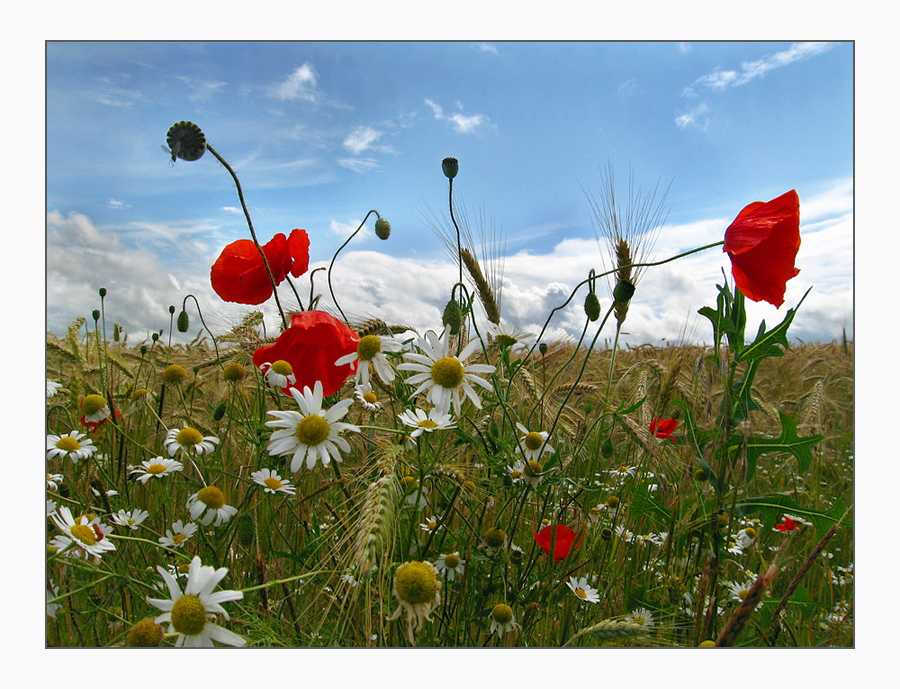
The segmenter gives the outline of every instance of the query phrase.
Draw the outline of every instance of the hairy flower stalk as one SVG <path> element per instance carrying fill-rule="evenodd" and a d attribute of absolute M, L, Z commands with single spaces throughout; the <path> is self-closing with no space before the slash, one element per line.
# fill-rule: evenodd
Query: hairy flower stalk
<path fill-rule="evenodd" d="M 338 255 L 347 245 L 361 230 L 373 212 L 376 216 L 376 226 L 382 228 L 380 235 L 384 232 L 383 228 L 383 224 L 379 226 L 380 222 L 386 223 L 381 217 L 377 210 L 374 209 L 369 211 L 354 232 L 350 234 L 347 238 L 335 252 L 331 260 L 327 273 L 327 280 L 330 294 L 335 305 L 345 322 L 349 321 L 342 310 L 332 288 L 332 274 L 335 261 Z M 390 233 L 390 226 L 387 224 L 387 236 L 381 237 L 386 240 Z"/>

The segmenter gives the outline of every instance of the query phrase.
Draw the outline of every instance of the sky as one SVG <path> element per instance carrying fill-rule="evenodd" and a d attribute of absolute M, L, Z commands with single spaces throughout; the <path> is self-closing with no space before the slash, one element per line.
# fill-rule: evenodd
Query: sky
<path fill-rule="evenodd" d="M 172 123 L 194 121 L 218 153 L 236 169 L 259 241 L 302 227 L 310 234 L 311 268 L 330 265 L 333 255 L 372 209 L 392 223 L 391 238 L 382 242 L 373 233 L 375 215 L 335 259 L 331 282 L 341 308 L 351 321 L 375 317 L 419 330 L 440 327 L 440 316 L 459 271 L 435 229 L 451 232 L 443 157 L 460 160 L 453 188 L 458 215 L 468 221 L 476 251 L 501 289 L 501 315 L 510 325 L 536 334 L 577 283 L 609 266 L 607 241 L 598 239 L 598 213 L 606 181 L 613 180 L 618 203 L 628 209 L 630 188 L 660 213 L 638 242 L 649 260 L 660 260 L 718 240 L 743 206 L 796 189 L 801 201 L 800 275 L 789 283 L 784 307 L 750 304 L 748 332 L 762 319 L 773 325 L 812 287 L 794 322 L 792 336 L 810 342 L 853 337 L 853 43 L 844 42 L 496 42 L 49 42 L 46 48 L 47 224 L 47 329 L 60 334 L 78 316 L 90 317 L 105 286 L 107 327 L 119 321 L 134 343 L 170 326 L 169 306 L 196 295 L 208 325 L 218 335 L 255 307 L 224 303 L 211 289 L 208 270 L 227 243 L 250 236 L 231 177 L 209 152 L 195 162 L 172 161 L 161 146 Z M 619 344 L 708 342 L 711 332 L 696 310 L 713 302 L 730 262 L 719 247 L 643 272 Z M 583 326 L 583 291 L 548 324 L 545 340 L 577 336 Z M 322 308 L 334 308 L 322 270 L 314 284 Z M 297 308 L 293 294 L 286 283 L 278 291 L 286 308 Z M 278 322 L 274 299 L 263 306 L 270 328 Z M 609 285 L 602 279 L 598 292 L 603 307 L 610 305 Z M 294 282 L 305 302 L 309 298 L 309 277 Z M 192 301 L 189 339 L 200 331 Z M 615 328 L 607 326 L 599 342 L 611 342 Z"/>

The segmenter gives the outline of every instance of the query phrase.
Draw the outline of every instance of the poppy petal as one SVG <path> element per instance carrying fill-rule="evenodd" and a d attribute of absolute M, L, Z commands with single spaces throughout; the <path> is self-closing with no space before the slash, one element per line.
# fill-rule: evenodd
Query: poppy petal
<path fill-rule="evenodd" d="M 257 305 L 262 303 L 272 296 L 273 289 L 256 245 L 251 240 L 241 239 L 226 246 L 211 268 L 210 278 L 213 289 L 224 301 L 244 304 Z"/>
<path fill-rule="evenodd" d="M 301 229 L 293 229 L 288 239 L 288 252 L 293 262 L 289 273 L 295 278 L 307 272 L 309 265 L 309 249 L 310 243 L 308 235 L 306 231 Z"/>

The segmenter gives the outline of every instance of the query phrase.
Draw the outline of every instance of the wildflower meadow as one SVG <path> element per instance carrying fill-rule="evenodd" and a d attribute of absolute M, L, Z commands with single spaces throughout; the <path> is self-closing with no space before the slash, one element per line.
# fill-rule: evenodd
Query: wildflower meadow
<path fill-rule="evenodd" d="M 226 332 L 212 333 L 203 315 L 214 307 L 189 294 L 159 317 L 159 330 L 140 342 L 116 322 L 116 292 L 103 289 L 63 337 L 47 334 L 46 465 L 46 645 L 50 647 L 138 647 L 543 648 L 852 647 L 854 643 L 854 497 L 853 341 L 806 345 L 790 338 L 792 322 L 804 302 L 785 303 L 785 284 L 804 277 L 797 264 L 803 200 L 791 189 L 772 199 L 747 199 L 717 243 L 649 261 L 649 236 L 659 223 L 664 199 L 640 194 L 616 197 L 610 168 L 592 210 L 613 268 L 593 270 L 549 313 L 541 332 L 520 331 L 505 320 L 495 266 L 474 240 L 454 195 L 465 179 L 465 162 L 449 157 L 423 172 L 446 178 L 448 222 L 438 228 L 459 269 L 440 320 L 422 332 L 376 317 L 356 323 L 341 311 L 341 274 L 309 268 L 310 232 L 296 227 L 263 237 L 253 225 L 238 175 L 194 122 L 178 122 L 160 137 L 175 166 L 214 165 L 233 181 L 248 233 L 226 247 L 210 267 L 210 284 L 221 301 L 246 305 L 246 315 Z M 696 305 L 711 346 L 619 347 L 618 336 L 653 267 L 701 252 L 730 259 L 715 292 Z M 574 343 L 546 337 L 560 310 L 574 304 L 583 309 L 583 329 Z M 747 329 L 746 300 L 778 306 L 778 320 Z M 376 237 L 390 242 L 390 218 L 370 209 L 360 227 L 372 220 Z M 260 306 L 275 303 L 280 323 L 267 331 Z M 197 335 L 187 344 L 171 341 L 175 333 Z"/>

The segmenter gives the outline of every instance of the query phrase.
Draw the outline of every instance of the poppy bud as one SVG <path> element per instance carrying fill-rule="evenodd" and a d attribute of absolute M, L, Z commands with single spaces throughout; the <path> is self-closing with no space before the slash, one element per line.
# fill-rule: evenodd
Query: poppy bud
<path fill-rule="evenodd" d="M 223 401 L 216 409 L 214 412 L 213 417 L 215 421 L 220 421 L 224 417 L 226 410 L 226 402 Z"/>
<path fill-rule="evenodd" d="M 159 338 L 159 334 L 155 332 L 151 334 L 151 337 L 152 341 L 156 342 Z"/>
<path fill-rule="evenodd" d="M 174 315 L 175 311 L 175 309 L 174 305 L 170 305 L 169 307 L 169 311 L 170 315 Z"/>
<path fill-rule="evenodd" d="M 545 343 L 540 343 L 539 348 L 541 355 L 546 355 L 546 354 L 548 350 L 548 345 Z"/>
<path fill-rule="evenodd" d="M 92 315 L 94 322 L 99 321 L 101 314 L 99 310 L 93 310 Z"/>
<path fill-rule="evenodd" d="M 107 292 L 106 288 L 105 287 L 101 287 L 99 290 L 99 294 L 101 298 L 104 298 L 106 296 Z"/>
<path fill-rule="evenodd" d="M 179 314 L 177 320 L 177 330 L 182 333 L 187 332 L 189 327 L 189 318 L 188 313 L 183 309 Z"/>
<path fill-rule="evenodd" d="M 378 237 L 382 240 L 386 240 L 389 238 L 391 231 L 391 226 L 389 222 L 383 218 L 379 217 L 376 221 L 375 226 L 375 232 Z"/>
<path fill-rule="evenodd" d="M 253 544 L 255 537 L 255 524 L 252 515 L 245 513 L 237 520 L 237 540 L 243 547 L 248 548 Z"/>
<path fill-rule="evenodd" d="M 204 153 L 206 149 L 206 137 L 197 125 L 190 122 L 182 121 L 172 126 L 167 133 L 167 141 L 168 147 L 173 157 L 173 161 L 177 158 L 187 161 L 198 160 Z"/>
<path fill-rule="evenodd" d="M 462 322 L 462 312 L 458 302 L 451 298 L 445 307 L 442 318 L 442 323 L 450 328 L 450 333 L 455 335 L 459 333 Z"/>
<path fill-rule="evenodd" d="M 458 174 L 458 160 L 452 157 L 443 158 L 442 167 L 444 173 L 447 178 L 452 180 Z"/>
<path fill-rule="evenodd" d="M 147 347 L 145 345 L 141 345 L 140 350 L 142 356 L 146 354 L 147 351 Z"/>
<path fill-rule="evenodd" d="M 607 438 L 601 445 L 601 453 L 604 458 L 608 459 L 613 456 L 614 452 L 614 446 L 611 439 Z"/>
<path fill-rule="evenodd" d="M 635 293 L 635 286 L 629 280 L 620 280 L 616 285 L 613 291 L 613 297 L 617 303 L 628 303 Z"/>
<path fill-rule="evenodd" d="M 600 315 L 601 309 L 598 297 L 594 291 L 590 291 L 585 299 L 584 306 L 584 310 L 590 321 L 594 322 L 598 320 Z"/>

